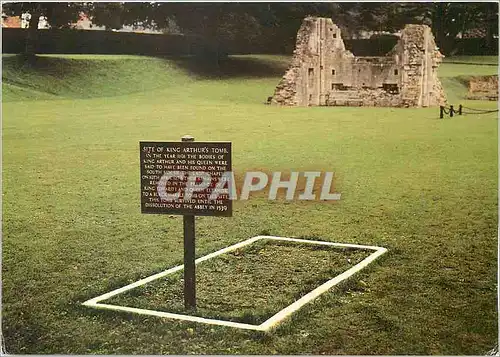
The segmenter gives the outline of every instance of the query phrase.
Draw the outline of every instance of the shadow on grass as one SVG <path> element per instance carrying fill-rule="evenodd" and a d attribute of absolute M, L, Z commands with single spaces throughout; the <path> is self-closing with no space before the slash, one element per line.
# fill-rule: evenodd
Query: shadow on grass
<path fill-rule="evenodd" d="M 37 72 L 41 74 L 48 74 L 57 77 L 63 77 L 73 72 L 80 67 L 85 67 L 85 63 L 80 62 L 78 65 L 76 61 L 71 59 L 39 56 L 28 56 L 21 54 L 13 56 L 5 57 L 2 60 L 3 64 L 2 65 L 4 69 L 9 68 L 18 71 L 24 71 Z M 81 68 L 79 69 L 83 70 L 86 68 Z"/>
<path fill-rule="evenodd" d="M 217 78 L 221 79 L 236 78 L 258 78 L 282 76 L 287 68 L 287 61 L 283 61 L 267 58 L 259 58 L 258 56 L 240 57 L 224 57 L 217 60 L 213 57 L 181 56 L 177 57 L 167 56 L 157 56 L 157 58 L 173 63 L 180 68 L 197 77 L 208 79 Z M 93 59 L 75 59 L 69 58 L 37 56 L 27 57 L 22 54 L 3 58 L 3 66 L 16 70 L 26 70 L 61 78 L 76 72 L 89 70 L 92 66 L 92 62 L 98 61 L 105 66 L 111 66 L 114 64 L 99 58 Z"/>
<path fill-rule="evenodd" d="M 270 59 L 251 57 L 244 58 L 240 57 L 227 57 L 217 60 L 212 58 L 192 57 L 170 57 L 169 59 L 175 63 L 178 67 L 183 69 L 198 77 L 207 79 L 250 78 L 281 77 L 287 68 L 287 63 L 284 61 L 279 61 Z"/>

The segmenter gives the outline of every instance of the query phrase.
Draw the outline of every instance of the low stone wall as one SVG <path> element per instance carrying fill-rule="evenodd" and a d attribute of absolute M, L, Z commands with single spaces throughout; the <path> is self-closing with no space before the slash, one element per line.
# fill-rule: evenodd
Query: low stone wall
<path fill-rule="evenodd" d="M 468 92 L 467 99 L 476 100 L 498 100 L 498 75 L 492 75 L 490 76 L 477 76 L 469 78 L 468 88 Z"/>

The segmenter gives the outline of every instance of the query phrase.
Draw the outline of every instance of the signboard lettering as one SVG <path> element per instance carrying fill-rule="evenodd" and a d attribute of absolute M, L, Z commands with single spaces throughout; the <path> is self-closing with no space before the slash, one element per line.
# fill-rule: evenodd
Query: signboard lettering
<path fill-rule="evenodd" d="M 218 194 L 218 184 L 227 172 L 231 172 L 231 142 L 206 142 L 185 141 L 181 142 L 140 142 L 141 199 L 141 213 L 217 216 L 232 216 L 232 203 L 228 193 Z"/>

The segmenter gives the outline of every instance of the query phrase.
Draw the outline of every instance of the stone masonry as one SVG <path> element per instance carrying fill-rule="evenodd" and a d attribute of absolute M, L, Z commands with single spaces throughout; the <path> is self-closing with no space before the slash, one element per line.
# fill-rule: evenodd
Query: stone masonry
<path fill-rule="evenodd" d="M 489 76 L 475 76 L 470 78 L 468 84 L 468 90 L 467 99 L 476 100 L 487 100 L 498 101 L 498 75 L 491 75 Z"/>
<path fill-rule="evenodd" d="M 340 29 L 328 18 L 306 17 L 297 34 L 296 46 L 290 66 L 276 88 L 274 95 L 270 100 L 271 104 L 294 106 L 371 106 L 394 107 L 422 107 L 446 105 L 445 94 L 436 73 L 443 56 L 436 46 L 433 36 L 429 27 L 425 25 L 406 25 L 397 44 L 385 57 L 357 57 L 345 48 Z"/>

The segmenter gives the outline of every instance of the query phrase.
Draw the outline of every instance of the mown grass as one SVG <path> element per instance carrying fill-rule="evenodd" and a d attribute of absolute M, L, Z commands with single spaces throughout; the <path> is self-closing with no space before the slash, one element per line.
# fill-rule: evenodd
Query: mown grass
<path fill-rule="evenodd" d="M 445 58 L 445 62 L 439 67 L 438 73 L 447 95 L 448 102 L 456 107 L 461 103 L 463 104 L 464 98 L 466 98 L 468 90 L 468 83 L 471 76 L 498 75 L 498 57 L 494 56 L 459 56 L 455 57 Z M 497 66 L 490 65 L 495 62 Z M 466 103 L 468 104 L 475 105 L 472 103 Z"/>
<path fill-rule="evenodd" d="M 183 272 L 181 271 L 103 301 L 103 303 L 184 314 L 253 324 L 258 325 L 317 287 L 354 266 L 373 252 L 360 249 L 351 249 L 300 244 L 298 243 L 259 241 L 249 246 L 222 255 L 197 265 L 197 281 L 196 285 L 197 303 L 197 311 L 186 311 L 184 307 L 183 292 Z"/>
<path fill-rule="evenodd" d="M 449 57 L 445 57 L 444 60 L 445 63 L 460 63 L 480 65 L 491 65 L 498 66 L 498 56 L 451 56 Z"/>
<path fill-rule="evenodd" d="M 3 124 L 3 198 L 2 325 L 8 353 L 177 354 L 481 354 L 493 347 L 497 337 L 496 291 L 497 287 L 497 114 L 460 116 L 438 121 L 438 109 L 360 108 L 284 108 L 262 105 L 280 79 L 271 68 L 258 75 L 270 57 L 239 58 L 236 65 L 219 69 L 219 76 L 209 76 L 178 60 L 116 57 L 107 68 L 123 78 L 93 76 L 102 69 L 102 58 L 70 59 L 46 58 L 47 70 L 24 69 L 4 61 Z M 140 214 L 138 144 L 139 140 L 177 140 L 187 133 L 199 140 L 233 142 L 233 169 L 240 173 L 250 169 L 270 171 L 313 170 L 335 171 L 335 189 L 343 196 L 336 202 L 270 201 L 261 196 L 234 203 L 233 218 L 197 218 L 197 253 L 198 257 L 259 234 L 301 237 L 384 246 L 390 251 L 367 269 L 304 308 L 270 335 L 82 308 L 81 302 L 182 262 L 182 220 L 178 217 Z M 460 76 L 483 74 L 482 66 L 468 65 L 466 70 L 445 63 L 440 70 Z M 50 94 L 49 100 L 9 91 L 9 79 L 16 79 L 19 88 Z M 236 71 L 258 61 L 261 68 L 250 76 Z M 494 102 L 462 101 L 476 108 L 497 108 Z M 65 75 L 52 74 L 50 62 Z M 449 82 L 444 84 L 448 93 L 455 93 Z M 82 86 L 73 86 L 72 78 Z"/>
<path fill-rule="evenodd" d="M 170 62 L 157 58 L 151 58 L 136 56 L 101 56 L 78 55 L 56 56 L 37 56 L 35 63 L 28 63 L 20 56 L 16 56 L 4 58 L 2 82 L 3 88 L 3 101 L 16 101 L 24 98 L 33 99 L 88 98 L 117 96 L 127 94 L 158 90 L 167 87 L 179 87 L 185 84 L 189 77 L 180 75 L 180 70 Z M 182 82 L 175 81 L 182 78 Z"/>

